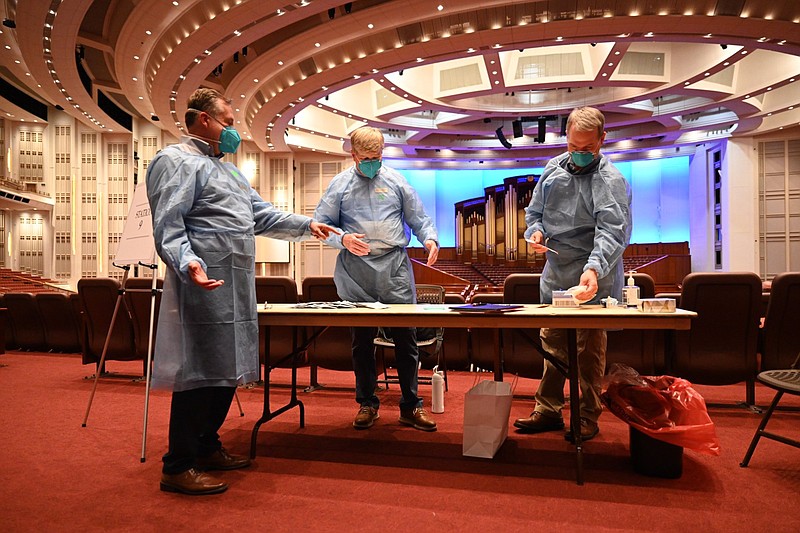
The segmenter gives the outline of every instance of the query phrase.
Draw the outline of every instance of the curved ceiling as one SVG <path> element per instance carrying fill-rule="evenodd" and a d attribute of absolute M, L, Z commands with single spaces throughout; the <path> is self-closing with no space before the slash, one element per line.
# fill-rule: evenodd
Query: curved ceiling
<path fill-rule="evenodd" d="M 345 155 L 348 133 L 365 122 L 384 130 L 387 146 L 384 157 L 422 166 L 539 163 L 564 150 L 563 119 L 574 106 L 593 105 L 605 111 L 608 131 L 605 152 L 622 158 L 657 157 L 693 151 L 695 144 L 725 137 L 769 133 L 800 124 L 800 3 L 759 0 L 655 0 L 641 1 L 555 0 L 527 2 L 454 0 L 271 1 L 264 0 L 5 0 L 0 42 L 3 47 L 1 78 L 39 101 L 60 107 L 96 131 L 125 132 L 133 128 L 130 117 L 139 117 L 179 136 L 186 98 L 196 86 L 212 86 L 231 98 L 242 137 L 266 151 L 313 151 Z M 41 120 L 3 95 L 0 110 L 14 120 Z"/>

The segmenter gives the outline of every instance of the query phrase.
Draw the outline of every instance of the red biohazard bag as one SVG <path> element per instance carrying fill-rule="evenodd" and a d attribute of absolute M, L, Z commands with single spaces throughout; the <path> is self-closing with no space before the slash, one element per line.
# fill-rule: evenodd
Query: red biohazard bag
<path fill-rule="evenodd" d="M 626 365 L 613 363 L 606 378 L 606 389 L 601 396 L 604 403 L 615 415 L 648 436 L 678 446 L 713 455 L 720 455 L 720 446 L 713 422 L 708 414 L 704 399 L 687 380 L 670 376 L 648 377 L 640 376 L 637 371 Z"/>

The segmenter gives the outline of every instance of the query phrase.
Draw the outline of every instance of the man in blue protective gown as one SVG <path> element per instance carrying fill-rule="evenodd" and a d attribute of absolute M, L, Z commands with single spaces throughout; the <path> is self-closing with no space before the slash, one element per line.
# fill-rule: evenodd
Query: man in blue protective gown
<path fill-rule="evenodd" d="M 382 164 L 383 134 L 375 128 L 363 126 L 351 134 L 351 153 L 355 164 L 333 178 L 315 210 L 314 218 L 341 230 L 341 234 L 329 237 L 327 243 L 340 249 L 333 275 L 340 299 L 355 302 L 416 303 L 416 293 L 412 268 L 406 250 L 410 237 L 407 226 L 429 251 L 427 265 L 434 265 L 438 255 L 438 235 L 432 219 L 427 215 L 417 193 L 399 172 Z M 418 351 L 415 328 L 391 328 L 402 396 L 399 423 L 426 431 L 436 431 L 436 423 L 423 408 L 423 401 L 418 395 Z M 357 429 L 368 429 L 379 417 L 379 400 L 375 393 L 377 378 L 374 345 L 377 327 L 351 328 L 353 347 L 353 361 L 356 384 L 356 401 L 361 406 L 352 425 Z"/>
<path fill-rule="evenodd" d="M 213 89 L 198 89 L 189 97 L 185 121 L 189 135 L 158 153 L 150 163 L 145 181 L 153 218 L 156 251 L 167 266 L 155 345 L 153 386 L 173 390 L 169 428 L 169 448 L 163 459 L 161 490 L 189 494 L 212 494 L 227 490 L 227 484 L 205 473 L 209 470 L 231 470 L 249 466 L 249 458 L 227 454 L 217 433 L 225 419 L 238 384 L 259 380 L 258 333 L 254 272 L 255 234 L 297 241 L 309 237 L 328 238 L 331 228 L 304 216 L 281 212 L 258 195 L 234 164 L 223 162 L 223 155 L 235 153 L 240 141 L 229 101 Z"/>
<path fill-rule="evenodd" d="M 526 210 L 526 238 L 533 242 L 532 249 L 540 253 L 546 253 L 547 260 L 540 283 L 540 295 L 542 303 L 552 303 L 552 292 L 578 286 L 585 289 L 582 301 L 596 304 L 609 295 L 620 301 L 623 281 L 623 253 L 629 242 L 631 233 L 631 199 L 630 186 L 622 175 L 600 151 L 605 137 L 603 114 L 595 108 L 581 107 L 572 111 L 567 120 L 567 152 L 550 160 L 536 186 L 530 203 Z M 602 411 L 600 397 L 607 342 L 606 330 L 597 329 L 577 329 L 577 340 L 581 399 L 571 398 L 573 409 L 580 403 L 581 436 L 584 441 L 595 437 L 599 431 L 598 419 Z M 522 432 L 535 433 L 564 429 L 561 412 L 565 401 L 564 391 L 565 377 L 550 361 L 545 361 L 543 376 L 535 396 L 536 405 L 531 417 L 517 419 L 514 424 Z M 544 349 L 555 357 L 567 363 L 567 336 L 565 330 L 541 328 L 540 336 Z M 570 441 L 572 433 L 567 431 L 566 438 Z M 545 245 L 558 253 L 546 250 Z"/>

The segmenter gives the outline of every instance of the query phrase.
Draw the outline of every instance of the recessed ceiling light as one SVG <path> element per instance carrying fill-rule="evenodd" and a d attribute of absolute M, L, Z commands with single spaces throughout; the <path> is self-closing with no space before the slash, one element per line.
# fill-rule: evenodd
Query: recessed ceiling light
<path fill-rule="evenodd" d="M 152 35 L 152 32 L 150 30 L 146 30 L 145 33 L 148 35 Z"/>

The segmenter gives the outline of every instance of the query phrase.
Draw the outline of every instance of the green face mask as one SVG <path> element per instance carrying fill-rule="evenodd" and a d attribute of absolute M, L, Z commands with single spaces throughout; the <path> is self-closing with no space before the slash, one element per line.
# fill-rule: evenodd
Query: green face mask
<path fill-rule="evenodd" d="M 370 179 L 374 178 L 378 172 L 381 167 L 382 163 L 381 159 L 374 159 L 370 160 L 362 160 L 357 163 L 357 167 L 358 171 L 366 177 Z"/>
<path fill-rule="evenodd" d="M 585 151 L 574 151 L 570 153 L 572 161 L 575 166 L 583 168 L 587 166 L 592 163 L 595 158 L 595 154 L 593 152 Z"/>
<path fill-rule="evenodd" d="M 230 154 L 235 153 L 238 148 L 241 141 L 241 138 L 237 130 L 231 126 L 226 126 L 224 130 L 221 131 L 219 142 L 219 148 L 221 152 Z"/>

